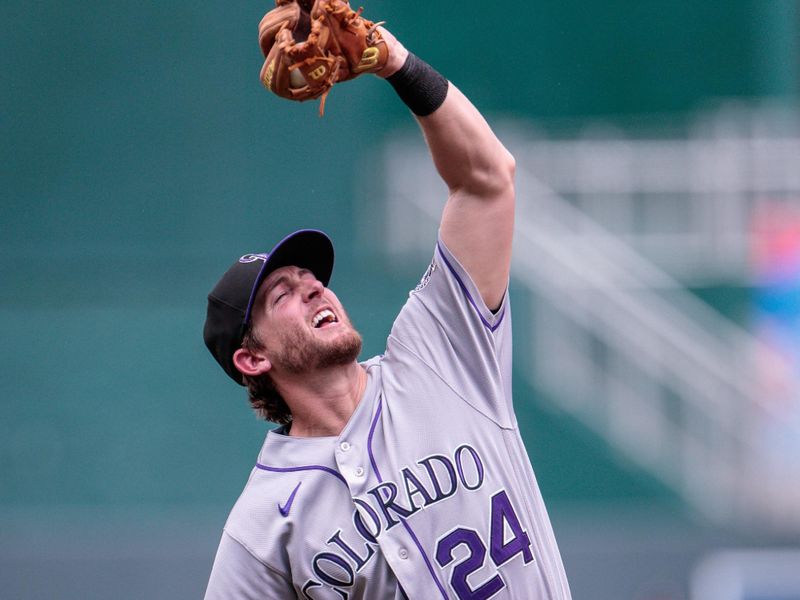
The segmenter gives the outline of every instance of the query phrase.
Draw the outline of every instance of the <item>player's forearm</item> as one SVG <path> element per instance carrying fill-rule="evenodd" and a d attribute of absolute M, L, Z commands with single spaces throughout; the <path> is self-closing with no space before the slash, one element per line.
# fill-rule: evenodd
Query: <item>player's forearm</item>
<path fill-rule="evenodd" d="M 513 193 L 514 159 L 494 134 L 486 121 L 474 106 L 456 87 L 414 56 L 409 57 L 409 53 L 389 31 L 382 30 L 389 47 L 389 60 L 379 75 L 389 80 L 415 115 L 422 129 L 437 169 L 452 193 L 464 192 L 472 196 L 492 199 Z"/>

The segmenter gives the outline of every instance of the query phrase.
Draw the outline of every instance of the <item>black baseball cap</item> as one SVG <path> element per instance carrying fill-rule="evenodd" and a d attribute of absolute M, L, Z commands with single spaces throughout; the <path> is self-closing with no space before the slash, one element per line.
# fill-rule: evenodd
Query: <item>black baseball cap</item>
<path fill-rule="evenodd" d="M 333 244 L 326 234 L 318 230 L 306 229 L 292 233 L 279 242 L 269 253 L 246 254 L 240 257 L 225 273 L 208 296 L 207 314 L 203 334 L 206 346 L 225 372 L 240 385 L 244 385 L 242 375 L 233 363 L 233 354 L 240 348 L 243 337 L 251 318 L 251 312 L 258 288 L 268 275 L 279 268 L 290 265 L 310 270 L 326 287 L 330 281 L 334 260 Z"/>

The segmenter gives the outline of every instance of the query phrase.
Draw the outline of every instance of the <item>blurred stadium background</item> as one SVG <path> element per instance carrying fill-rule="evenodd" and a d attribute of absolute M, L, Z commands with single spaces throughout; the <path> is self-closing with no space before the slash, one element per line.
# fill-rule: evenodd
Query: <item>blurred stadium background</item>
<path fill-rule="evenodd" d="M 408 5 L 375 0 L 364 7 L 471 96 L 517 156 L 520 198 L 513 281 L 517 409 L 523 433 L 555 527 L 576 600 L 797 600 L 800 595 L 800 5 L 792 0 L 482 3 Z M 0 6 L 2 36 L 0 260 L 0 399 L 0 598 L 196 598 L 202 595 L 224 520 L 245 481 L 267 427 L 250 414 L 243 392 L 230 384 L 201 345 L 206 293 L 234 257 L 264 249 L 293 227 L 323 227 L 337 241 L 338 263 L 332 284 L 365 336 L 365 357 L 381 351 L 393 317 L 428 264 L 443 195 L 412 119 L 387 85 L 365 78 L 332 91 L 322 120 L 315 104 L 293 105 L 261 89 L 255 27 L 269 3 L 106 3 L 90 0 L 79 4 L 13 2 Z"/>

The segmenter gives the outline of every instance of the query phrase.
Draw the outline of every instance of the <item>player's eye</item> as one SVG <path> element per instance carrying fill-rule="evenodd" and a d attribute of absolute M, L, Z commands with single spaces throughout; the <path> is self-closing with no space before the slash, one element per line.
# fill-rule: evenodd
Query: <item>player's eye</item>
<path fill-rule="evenodd" d="M 289 294 L 286 290 L 284 290 L 277 293 L 276 293 L 273 299 L 273 305 L 275 305 L 282 299 Z"/>

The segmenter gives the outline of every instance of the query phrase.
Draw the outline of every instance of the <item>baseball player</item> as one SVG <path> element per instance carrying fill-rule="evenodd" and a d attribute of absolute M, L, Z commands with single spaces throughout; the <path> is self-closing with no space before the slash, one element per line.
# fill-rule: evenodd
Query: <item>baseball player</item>
<path fill-rule="evenodd" d="M 234 263 L 209 294 L 204 339 L 213 356 L 233 380 L 248 387 L 250 401 L 260 414 L 281 425 L 267 435 L 247 483 L 226 522 L 207 588 L 206 599 L 489 599 L 570 599 L 569 587 L 545 506 L 519 433 L 511 396 L 511 314 L 507 292 L 514 213 L 514 161 L 475 108 L 456 87 L 401 45 L 389 32 L 363 19 L 338 0 L 317 0 L 313 7 L 282 0 L 276 11 L 291 8 L 289 24 L 270 36 L 299 45 L 314 41 L 308 32 L 335 38 L 357 29 L 364 35 L 351 56 L 342 50 L 344 42 L 331 45 L 338 53 L 326 55 L 326 47 L 291 54 L 292 44 L 284 44 L 279 60 L 321 56 L 328 60 L 281 71 L 269 42 L 265 45 L 262 20 L 262 44 L 267 60 L 261 74 L 266 86 L 308 87 L 303 98 L 324 96 L 332 85 L 362 71 L 387 79 L 416 116 L 437 169 L 449 189 L 431 264 L 393 323 L 384 354 L 358 363 L 361 339 L 329 284 L 333 266 L 333 245 L 323 232 L 308 229 L 290 234 L 267 253 L 245 254 Z M 339 72 L 328 87 L 307 85 L 321 63 Z"/>

